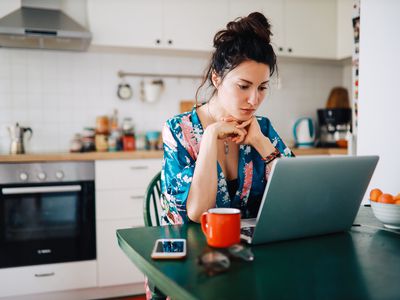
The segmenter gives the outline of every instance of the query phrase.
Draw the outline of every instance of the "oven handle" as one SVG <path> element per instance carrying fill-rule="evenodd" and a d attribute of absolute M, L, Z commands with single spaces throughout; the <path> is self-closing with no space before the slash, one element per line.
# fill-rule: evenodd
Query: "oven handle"
<path fill-rule="evenodd" d="M 67 185 L 63 186 L 48 186 L 30 187 L 26 187 L 6 188 L 2 188 L 2 193 L 5 195 L 26 194 L 37 193 L 49 193 L 66 192 L 70 192 L 81 191 L 81 186 L 79 185 Z"/>

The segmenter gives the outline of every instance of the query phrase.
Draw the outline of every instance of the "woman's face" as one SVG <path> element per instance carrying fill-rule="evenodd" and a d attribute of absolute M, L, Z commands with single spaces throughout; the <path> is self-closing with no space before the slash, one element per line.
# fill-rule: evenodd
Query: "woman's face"
<path fill-rule="evenodd" d="M 234 69 L 228 73 L 222 81 L 220 77 L 216 76 L 213 77 L 213 81 L 217 88 L 217 93 L 218 103 L 222 111 L 220 111 L 221 115 L 226 116 L 231 116 L 237 120 L 244 121 L 252 117 L 266 96 L 270 74 L 270 69 L 268 65 L 250 60 L 243 62 Z"/>

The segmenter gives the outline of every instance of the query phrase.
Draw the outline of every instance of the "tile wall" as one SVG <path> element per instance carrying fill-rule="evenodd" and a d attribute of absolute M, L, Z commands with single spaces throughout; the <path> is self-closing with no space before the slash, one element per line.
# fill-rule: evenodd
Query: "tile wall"
<path fill-rule="evenodd" d="M 137 132 L 160 129 L 164 121 L 179 112 L 179 101 L 183 99 L 192 99 L 201 80 L 165 78 L 165 89 L 159 101 L 154 103 L 145 103 L 140 98 L 140 77 L 130 77 L 125 80 L 133 87 L 134 97 L 128 101 L 120 101 L 116 95 L 117 87 L 121 80 L 116 76 L 119 70 L 135 72 L 187 74 L 201 74 L 209 61 L 204 55 L 172 54 L 120 53 L 89 52 L 81 53 L 35 50 L 0 49 L 0 154 L 8 154 L 9 142 L 7 125 L 18 123 L 23 126 L 30 126 L 34 131 L 32 139 L 27 143 L 27 152 L 67 152 L 73 135 L 82 131 L 83 127 L 94 127 L 96 115 L 111 115 L 114 108 L 118 109 L 120 121 L 125 117 L 132 117 Z M 351 69 L 341 64 L 323 61 L 287 60 L 282 59 L 279 65 L 279 80 L 275 79 L 271 86 L 271 93 L 260 109 L 259 113 L 270 117 L 279 133 L 288 143 L 292 142 L 291 126 L 298 117 L 309 116 L 316 118 L 316 108 L 324 106 L 330 89 L 334 86 L 341 85 L 350 86 L 351 82 L 347 73 Z"/>

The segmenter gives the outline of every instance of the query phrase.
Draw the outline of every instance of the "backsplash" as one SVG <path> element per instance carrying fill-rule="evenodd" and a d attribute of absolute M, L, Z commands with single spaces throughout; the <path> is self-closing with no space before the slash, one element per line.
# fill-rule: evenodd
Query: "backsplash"
<path fill-rule="evenodd" d="M 33 129 L 33 138 L 26 144 L 27 152 L 64 152 L 68 151 L 73 134 L 82 132 L 83 127 L 94 127 L 97 115 L 111 115 L 114 108 L 118 109 L 120 122 L 125 117 L 132 117 L 137 132 L 144 132 L 150 130 L 160 130 L 164 121 L 179 112 L 179 101 L 185 99 L 194 99 L 195 91 L 200 83 L 199 79 L 180 79 L 170 78 L 164 79 L 165 88 L 158 102 L 145 104 L 140 98 L 140 77 L 127 77 L 126 81 L 133 87 L 133 99 L 126 101 L 119 100 L 117 96 L 117 86 L 121 81 L 116 74 L 120 70 L 131 72 L 187 74 L 200 75 L 209 61 L 204 55 L 188 55 L 129 53 L 112 53 L 92 52 L 80 53 L 32 50 L 0 49 L 0 154 L 6 154 L 9 150 L 9 141 L 7 126 L 16 122 Z M 289 143 L 293 140 L 291 129 L 294 122 L 298 117 L 307 116 L 316 117 L 316 108 L 324 107 L 329 91 L 333 86 L 342 85 L 349 87 L 351 83 L 349 76 L 350 68 L 341 64 L 322 61 L 282 60 L 279 64 L 279 83 L 276 79 L 272 82 L 270 94 L 260 108 L 259 114 L 268 116 L 284 140 Z"/>

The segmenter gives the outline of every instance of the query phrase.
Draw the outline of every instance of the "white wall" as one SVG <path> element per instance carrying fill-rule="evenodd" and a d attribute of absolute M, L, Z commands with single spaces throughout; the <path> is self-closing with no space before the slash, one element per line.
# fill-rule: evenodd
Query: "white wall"
<path fill-rule="evenodd" d="M 119 109 L 120 121 L 124 117 L 132 117 L 138 132 L 160 129 L 164 121 L 178 112 L 180 99 L 193 99 L 200 80 L 184 79 L 165 79 L 166 89 L 159 102 L 150 104 L 142 102 L 139 98 L 139 84 L 142 78 L 126 78 L 133 88 L 134 96 L 132 100 L 124 102 L 117 98 L 116 89 L 120 81 L 117 75 L 118 71 L 201 74 L 208 62 L 207 58 L 203 55 L 123 53 L 106 53 L 94 52 L 80 53 L 56 51 L 9 49 L 1 48 L 0 53 L 0 153 L 4 154 L 8 152 L 9 142 L 6 126 L 18 122 L 22 125 L 32 127 L 34 132 L 32 140 L 27 144 L 27 151 L 32 152 L 68 151 L 70 141 L 75 133 L 81 132 L 84 127 L 94 127 L 96 116 L 106 114 L 111 115 L 113 108 Z M 310 116 L 316 118 L 316 108 L 324 107 L 330 89 L 334 86 L 343 84 L 343 68 L 340 64 L 321 61 L 288 59 L 279 61 L 279 72 L 282 86 L 280 90 L 273 82 L 271 94 L 260 109 L 260 114 L 269 116 L 282 137 L 290 144 L 293 138 L 291 128 L 297 117 Z"/>
<path fill-rule="evenodd" d="M 377 187 L 388 193 L 396 194 L 400 192 L 400 177 L 399 173 L 400 167 L 400 104 L 399 79 L 400 61 L 400 0 L 387 0 L 383 1 L 373 0 L 361 0 L 360 31 L 359 107 L 359 120 L 357 154 L 361 155 L 368 154 L 377 154 L 381 157 L 369 188 Z"/>

